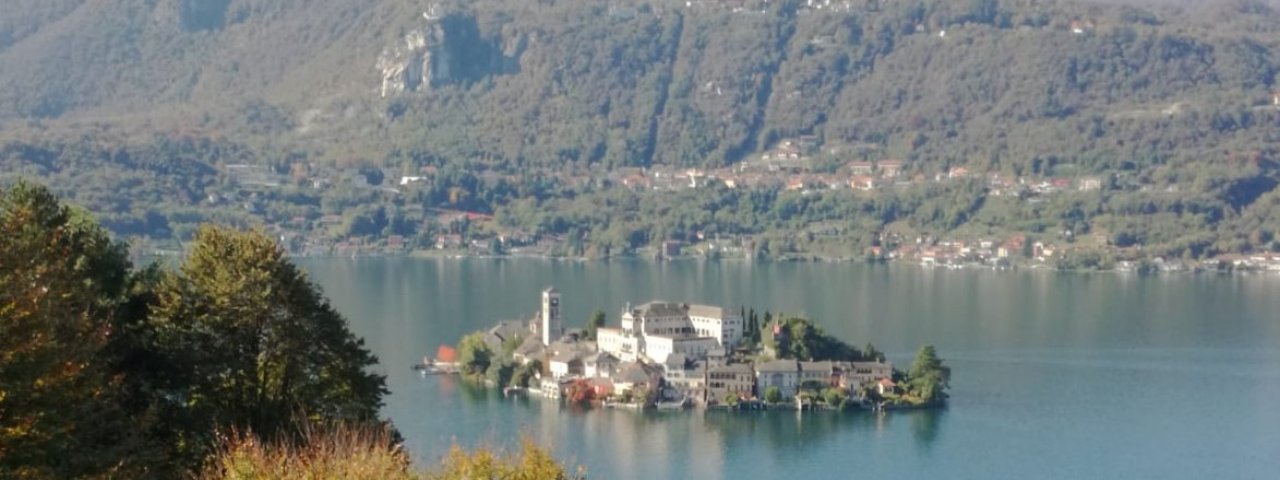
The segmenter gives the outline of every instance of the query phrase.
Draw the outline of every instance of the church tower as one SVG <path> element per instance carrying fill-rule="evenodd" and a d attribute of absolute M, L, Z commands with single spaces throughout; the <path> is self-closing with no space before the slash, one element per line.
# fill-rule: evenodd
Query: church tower
<path fill-rule="evenodd" d="M 561 319 L 560 302 L 560 294 L 553 286 L 543 291 L 540 317 L 541 323 L 539 331 L 543 345 L 549 345 L 563 336 L 563 331 Z"/>

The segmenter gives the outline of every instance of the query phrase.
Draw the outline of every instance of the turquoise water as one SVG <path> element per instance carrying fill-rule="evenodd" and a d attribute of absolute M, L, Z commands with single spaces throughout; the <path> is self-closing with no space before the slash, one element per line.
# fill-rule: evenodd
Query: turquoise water
<path fill-rule="evenodd" d="M 479 259 L 447 260 L 362 258 L 301 261 L 380 358 L 392 390 L 385 409 L 421 463 L 435 462 L 451 444 L 514 446 L 521 435 L 554 447 L 559 457 L 585 467 L 591 478 L 968 478 L 1280 478 L 1280 276 L 1138 276 L 939 270 L 856 264 L 798 264 L 599 262 L 590 263 Z M 408 368 L 438 347 L 501 319 L 524 318 L 537 308 L 538 291 L 553 284 L 562 291 L 565 318 L 580 325 L 594 308 L 607 311 L 612 324 L 624 303 L 663 299 L 747 306 L 810 316 L 829 331 L 860 346 L 870 340 L 904 366 L 920 344 L 933 343 L 954 371 L 951 406 L 944 411 L 878 414 L 715 413 L 647 413 L 569 410 L 537 399 L 514 401 L 468 387 L 451 378 L 422 378 Z"/>

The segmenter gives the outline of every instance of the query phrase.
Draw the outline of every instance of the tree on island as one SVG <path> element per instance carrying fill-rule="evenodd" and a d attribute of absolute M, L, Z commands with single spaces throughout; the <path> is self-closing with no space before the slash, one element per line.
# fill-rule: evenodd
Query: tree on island
<path fill-rule="evenodd" d="M 464 373 L 472 376 L 483 375 L 487 372 L 494 357 L 494 353 L 484 341 L 484 335 L 481 331 L 463 336 L 459 343 L 458 352 L 459 363 Z"/>
<path fill-rule="evenodd" d="M 868 361 L 885 362 L 886 358 L 885 354 L 877 349 L 872 343 L 868 342 L 863 348 L 861 352 L 861 356 L 863 359 Z"/>
<path fill-rule="evenodd" d="M 844 389 L 835 387 L 830 387 L 822 390 L 821 393 L 821 397 L 826 404 L 830 407 L 839 410 L 845 410 L 848 406 L 849 395 Z"/>
<path fill-rule="evenodd" d="M 822 328 L 803 318 L 794 317 L 778 321 L 779 335 L 773 335 L 771 324 L 764 339 L 774 348 L 777 358 L 789 358 L 804 361 L 855 361 L 863 359 L 862 353 L 852 346 L 826 333 Z"/>
<path fill-rule="evenodd" d="M 736 407 L 740 403 L 741 399 L 737 393 L 726 393 L 724 400 L 725 405 L 732 407 Z"/>
<path fill-rule="evenodd" d="M 516 367 L 514 363 L 508 360 L 497 360 L 491 361 L 486 373 L 486 378 L 496 386 L 501 387 L 509 384 L 514 374 Z"/>
<path fill-rule="evenodd" d="M 541 361 L 537 360 L 533 360 L 517 367 L 513 373 L 509 382 L 510 386 L 521 388 L 527 388 L 531 380 L 535 379 L 537 375 L 541 373 L 542 367 Z"/>
<path fill-rule="evenodd" d="M 606 321 L 606 314 L 602 311 L 596 310 L 591 313 L 585 325 L 584 335 L 586 340 L 593 341 L 597 339 L 597 333 L 598 329 L 604 326 Z"/>
<path fill-rule="evenodd" d="M 774 404 L 781 402 L 783 400 L 783 396 L 779 387 L 775 386 L 770 386 L 765 389 L 764 394 L 764 399 L 767 403 Z"/>
<path fill-rule="evenodd" d="M 910 394 L 926 404 L 945 401 L 947 397 L 945 390 L 949 388 L 950 370 L 937 355 L 936 350 L 933 345 L 925 345 L 920 348 L 908 370 L 906 383 Z"/>

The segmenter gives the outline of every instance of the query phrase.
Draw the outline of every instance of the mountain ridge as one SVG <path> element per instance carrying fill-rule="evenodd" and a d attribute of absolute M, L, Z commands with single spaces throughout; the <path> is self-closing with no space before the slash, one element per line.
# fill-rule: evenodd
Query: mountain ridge
<path fill-rule="evenodd" d="M 1113 105 L 1127 103 L 1139 112 L 1178 104 L 1207 111 L 1264 102 L 1276 83 L 1278 16 L 1265 2 L 1226 2 L 1203 8 L 1231 21 L 1226 28 L 1177 9 L 1148 10 L 1067 2 L 977 1 L 964 8 L 941 2 L 847 2 L 847 12 L 820 11 L 796 2 L 761 3 L 763 12 L 733 11 L 754 2 L 698 2 L 688 9 L 667 2 L 598 4 L 560 0 L 514 5 L 502 2 L 370 4 L 345 0 L 314 2 L 212 1 L 225 7 L 214 21 L 184 19 L 199 1 L 66 1 L 47 9 L 66 13 L 31 32 L 5 35 L 18 39 L 0 52 L 0 116 L 12 122 L 109 119 L 125 112 L 160 119 L 187 110 L 182 122 L 233 135 L 264 133 L 304 140 L 312 132 L 331 135 L 356 128 L 373 133 L 369 151 L 424 148 L 424 144 L 460 144 L 434 155 L 500 158 L 513 163 L 602 162 L 608 165 L 720 165 L 737 162 L 785 137 L 816 134 L 829 144 L 879 144 L 888 155 L 955 162 L 991 152 L 968 152 L 1001 125 L 1026 124 L 1049 130 L 1060 119 L 1114 118 Z M 468 35 L 441 35 L 439 51 L 466 82 L 446 81 L 420 88 L 406 76 L 398 94 L 388 95 L 378 60 L 413 35 L 432 37 L 432 20 L 424 19 L 433 8 L 470 25 Z M 507 67 L 474 66 L 483 43 L 507 56 Z M 944 138 L 968 137 L 961 146 Z"/>
<path fill-rule="evenodd" d="M 433 218 L 436 209 L 494 215 L 481 241 L 513 232 L 560 242 L 573 254 L 630 252 L 668 239 L 693 243 L 720 232 L 778 255 L 832 246 L 841 256 L 892 238 L 928 238 L 958 230 L 985 237 L 1029 234 L 1074 246 L 1081 237 L 1132 256 L 1198 257 L 1280 248 L 1280 129 L 1280 17 L 1273 1 L 1225 0 L 1193 5 L 1036 0 L 772 1 L 712 0 L 598 3 L 584 0 L 433 2 L 257 0 L 60 0 L 47 4 L 10 0 L 30 7 L 0 26 L 0 102 L 0 178 L 35 176 L 95 210 L 117 233 L 183 239 L 202 221 L 268 225 L 332 245 L 391 234 L 429 246 L 469 228 Z M 707 172 L 725 181 L 677 194 L 642 186 L 698 185 Z M 895 177 L 866 181 L 867 165 L 894 160 Z"/>

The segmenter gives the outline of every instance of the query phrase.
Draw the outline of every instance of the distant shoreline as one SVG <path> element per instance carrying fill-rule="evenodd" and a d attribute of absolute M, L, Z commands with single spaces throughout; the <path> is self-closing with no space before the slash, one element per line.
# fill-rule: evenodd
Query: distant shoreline
<path fill-rule="evenodd" d="M 1106 269 L 1060 269 L 1044 263 L 1015 263 L 1005 266 L 996 266 L 974 262 L 949 265 L 924 265 L 917 261 L 892 259 L 870 259 L 850 257 L 831 257 L 797 254 L 779 258 L 756 260 L 739 257 L 708 258 L 690 255 L 658 259 L 642 255 L 622 255 L 599 258 L 558 256 L 538 254 L 515 254 L 487 255 L 460 253 L 453 251 L 415 251 L 403 253 L 371 253 L 352 255 L 290 255 L 296 259 L 390 258 L 408 258 L 428 260 L 463 260 L 467 259 L 504 260 L 533 260 L 570 263 L 625 262 L 640 262 L 656 264 L 697 262 L 712 263 L 797 264 L 801 263 L 820 264 L 840 264 L 851 263 L 911 266 L 923 270 L 991 271 L 1002 272 L 1032 271 L 1080 274 L 1118 274 L 1156 277 L 1170 275 L 1198 274 L 1260 276 L 1280 275 L 1280 271 L 1263 269 L 1244 269 L 1240 268 L 1214 269 L 1203 267 L 1201 263 L 1175 262 L 1176 268 L 1145 270 L 1138 269 L 1135 261 L 1130 268 L 1115 267 Z M 156 254 L 147 257 L 163 257 Z"/>

